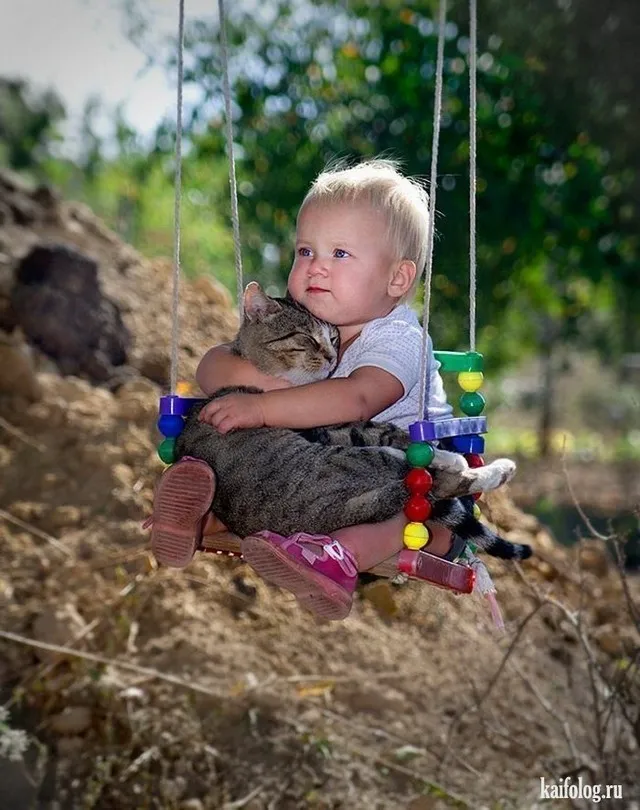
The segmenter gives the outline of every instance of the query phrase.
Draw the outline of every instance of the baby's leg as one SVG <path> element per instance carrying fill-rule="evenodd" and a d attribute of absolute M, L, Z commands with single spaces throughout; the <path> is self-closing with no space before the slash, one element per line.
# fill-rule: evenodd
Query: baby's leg
<path fill-rule="evenodd" d="M 365 571 L 391 557 L 403 549 L 403 534 L 407 519 L 403 513 L 398 513 L 394 517 L 382 522 L 352 526 L 335 531 L 332 536 L 349 550 L 356 560 L 359 571 Z M 425 550 L 436 556 L 444 556 L 450 550 L 452 542 L 452 533 L 443 526 L 427 523 L 431 536 L 431 540 Z"/>
<path fill-rule="evenodd" d="M 200 545 L 202 538 L 202 530 L 215 494 L 215 475 L 205 462 L 185 457 L 167 469 L 161 477 L 155 492 L 151 522 L 151 548 L 158 562 L 171 567 L 182 568 L 188 565 Z"/>

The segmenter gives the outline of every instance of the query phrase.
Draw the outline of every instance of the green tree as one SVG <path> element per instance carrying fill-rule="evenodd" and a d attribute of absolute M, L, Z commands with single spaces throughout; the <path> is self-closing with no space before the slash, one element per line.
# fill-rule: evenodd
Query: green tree
<path fill-rule="evenodd" d="M 65 116 L 65 110 L 58 96 L 52 91 L 34 92 L 24 80 L 0 77 L 0 162 L 19 171 L 31 171 L 38 170 L 46 159 L 51 156 L 60 138 L 58 126 Z"/>

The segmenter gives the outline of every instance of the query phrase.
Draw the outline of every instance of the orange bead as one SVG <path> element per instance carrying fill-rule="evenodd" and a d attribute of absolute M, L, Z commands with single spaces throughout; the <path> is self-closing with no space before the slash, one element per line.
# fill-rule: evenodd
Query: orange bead
<path fill-rule="evenodd" d="M 408 490 L 413 494 L 423 495 L 427 493 L 432 489 L 433 481 L 431 474 L 425 468 L 414 468 L 409 472 L 405 478 L 405 484 Z"/>
<path fill-rule="evenodd" d="M 422 523 L 428 519 L 431 513 L 432 509 L 431 503 L 422 495 L 415 494 L 411 496 L 405 505 L 404 512 L 409 521 Z"/>

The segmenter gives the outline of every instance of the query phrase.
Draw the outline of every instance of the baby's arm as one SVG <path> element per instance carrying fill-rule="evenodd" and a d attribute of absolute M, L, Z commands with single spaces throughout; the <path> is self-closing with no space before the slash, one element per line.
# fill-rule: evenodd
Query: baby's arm
<path fill-rule="evenodd" d="M 260 388 L 265 391 L 287 388 L 292 385 L 283 378 L 267 375 L 259 370 L 248 360 L 232 352 L 229 344 L 222 344 L 208 350 L 201 360 L 196 371 L 196 382 L 205 394 L 210 395 L 220 388 L 231 386 L 250 386 Z"/>
<path fill-rule="evenodd" d="M 363 367 L 356 369 L 348 378 L 336 378 L 294 387 L 287 390 L 271 390 L 262 394 L 231 394 L 208 403 L 200 412 L 200 419 L 212 425 L 222 433 L 241 428 L 268 427 L 307 428 L 369 419 L 382 411 L 403 395 L 403 386 L 395 376 L 376 367 Z"/>

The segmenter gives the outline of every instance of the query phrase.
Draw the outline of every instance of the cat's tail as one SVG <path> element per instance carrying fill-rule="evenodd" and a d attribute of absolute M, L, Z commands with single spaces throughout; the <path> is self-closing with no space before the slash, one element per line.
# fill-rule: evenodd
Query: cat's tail
<path fill-rule="evenodd" d="M 532 548 L 528 545 L 509 542 L 492 531 L 478 520 L 467 510 L 462 502 L 458 499 L 435 501 L 430 520 L 445 526 L 462 539 L 474 544 L 491 556 L 507 560 L 525 560 L 532 556 Z"/>

